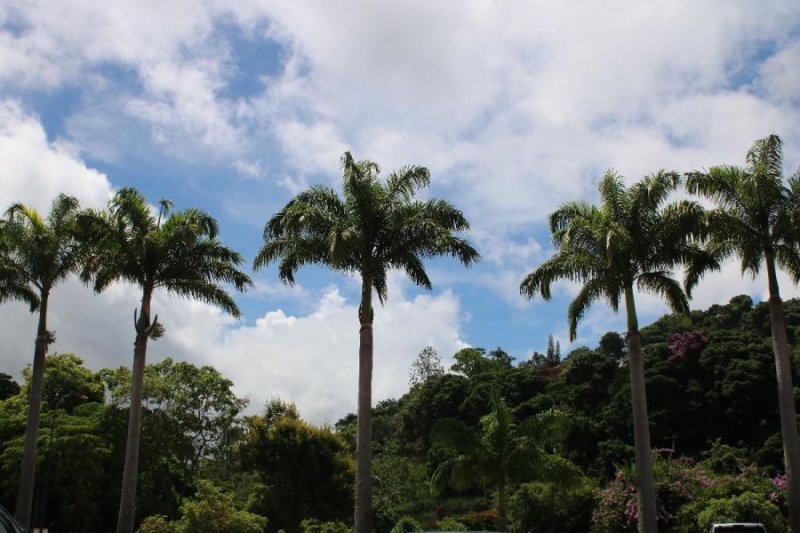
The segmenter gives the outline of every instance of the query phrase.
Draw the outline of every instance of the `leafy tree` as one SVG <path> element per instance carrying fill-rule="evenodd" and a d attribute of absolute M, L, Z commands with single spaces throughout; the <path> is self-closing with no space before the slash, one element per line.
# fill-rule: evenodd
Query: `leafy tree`
<path fill-rule="evenodd" d="M 472 379 L 482 374 L 500 370 L 506 370 L 512 368 L 513 364 L 513 357 L 499 347 L 487 354 L 485 348 L 479 348 L 469 347 L 459 350 L 454 356 L 454 363 L 451 367 L 451 371 L 460 373 Z"/>
<path fill-rule="evenodd" d="M 409 382 L 412 387 L 423 383 L 432 378 L 438 377 L 444 374 L 444 367 L 436 350 L 431 346 L 426 346 L 420 353 L 413 363 L 409 375 Z"/>
<path fill-rule="evenodd" d="M 450 448 L 457 453 L 439 464 L 431 479 L 431 488 L 434 493 L 439 493 L 446 487 L 463 490 L 476 486 L 491 488 L 497 494 L 497 509 L 500 531 L 507 531 L 507 510 L 508 484 L 513 481 L 528 481 L 536 479 L 557 483 L 565 487 L 573 485 L 581 476 L 579 469 L 561 456 L 545 451 L 545 435 L 552 436 L 562 422 L 562 415 L 555 411 L 548 411 L 531 418 L 524 424 L 518 425 L 505 402 L 499 395 L 493 394 L 491 400 L 492 411 L 480 419 L 480 430 L 476 431 L 457 420 L 451 419 L 440 422 L 435 429 L 434 442 L 444 448 Z"/>
<path fill-rule="evenodd" d="M 262 533 L 268 522 L 267 518 L 258 515 L 247 511 L 237 509 L 233 497 L 209 481 L 201 479 L 198 483 L 198 491 L 194 499 L 185 502 L 181 508 L 182 517 L 178 521 L 169 523 L 164 516 L 155 515 L 146 518 L 137 532 L 141 533 L 204 533 L 209 531 L 245 533 Z"/>
<path fill-rule="evenodd" d="M 602 336 L 599 342 L 599 350 L 605 354 L 618 358 L 622 358 L 625 354 L 626 348 L 625 341 L 622 336 L 615 332 L 608 332 Z"/>
<path fill-rule="evenodd" d="M 285 401 L 277 397 L 275 397 L 268 401 L 264 408 L 263 415 L 264 421 L 267 425 L 271 425 L 281 419 L 286 418 L 297 420 L 299 420 L 300 416 L 295 404 L 291 402 Z"/>
<path fill-rule="evenodd" d="M 773 503 L 764 499 L 763 496 L 750 492 L 746 492 L 737 496 L 712 500 L 708 504 L 699 514 L 696 521 L 697 526 L 700 531 L 710 530 L 712 524 L 722 522 L 738 522 L 742 521 L 763 523 L 769 532 L 782 533 L 786 531 L 783 518 L 778 507 Z"/>
<path fill-rule="evenodd" d="M 0 372 L 0 401 L 4 400 L 19 393 L 20 389 L 19 385 L 14 380 L 11 375 L 4 373 Z"/>
<path fill-rule="evenodd" d="M 210 457 L 228 434 L 237 416 L 247 406 L 247 401 L 236 397 L 232 390 L 233 382 L 223 376 L 214 368 L 206 365 L 199 367 L 187 362 L 175 362 L 170 357 L 161 362 L 147 367 L 146 372 L 150 376 L 152 391 L 146 397 L 149 408 L 163 412 L 172 418 L 191 442 L 193 454 L 186 460 L 190 478 L 196 475 L 202 459 Z"/>
<path fill-rule="evenodd" d="M 778 384 L 779 406 L 787 475 L 789 480 L 790 525 L 793 531 L 800 531 L 800 452 L 790 364 L 790 352 L 784 311 L 777 278 L 777 267 L 781 265 L 796 281 L 800 280 L 800 254 L 798 248 L 797 214 L 800 210 L 800 171 L 788 180 L 788 188 L 783 182 L 782 143 L 777 134 L 755 141 L 747 155 L 745 168 L 727 165 L 713 167 L 706 172 L 693 172 L 688 174 L 687 187 L 690 192 L 707 197 L 716 203 L 717 207 L 709 212 L 709 250 L 720 257 L 738 256 L 741 261 L 742 272 L 749 272 L 755 277 L 763 267 L 767 271 L 772 340 Z"/>
<path fill-rule="evenodd" d="M 179 296 L 196 299 L 215 305 L 236 317 L 240 315 L 236 303 L 220 283 L 230 283 L 240 292 L 251 284 L 249 277 L 236 268 L 242 261 L 241 256 L 217 240 L 218 228 L 216 220 L 202 211 L 191 208 L 166 216 L 170 203 L 163 200 L 157 216 L 136 189 L 123 188 L 113 196 L 107 211 L 88 211 L 81 216 L 80 222 L 85 236 L 92 246 L 92 253 L 81 276 L 87 280 L 93 278 L 95 291 L 100 292 L 119 279 L 138 285 L 142 292 L 141 306 L 138 315 L 134 312 L 134 323 L 136 332 L 128 435 L 117 533 L 132 533 L 134 527 L 142 394 L 148 338 L 158 338 L 165 331 L 156 316 L 151 319 L 151 302 L 154 291 L 158 288 Z"/>
<path fill-rule="evenodd" d="M 254 260 L 254 268 L 258 269 L 276 260 L 280 261 L 279 276 L 286 283 L 293 284 L 295 272 L 305 264 L 321 264 L 338 271 L 360 275 L 362 284 L 359 311 L 360 335 L 359 347 L 358 416 L 355 533 L 370 533 L 371 510 L 371 398 L 373 355 L 373 289 L 382 304 L 387 295 L 388 270 L 395 268 L 405 271 L 414 283 L 430 290 L 431 282 L 424 268 L 423 259 L 448 254 L 468 265 L 478 260 L 479 254 L 468 242 L 455 233 L 469 229 L 468 222 L 459 210 L 444 200 L 421 201 L 413 199 L 419 190 L 429 185 L 429 172 L 425 167 L 408 166 L 392 173 L 384 183 L 378 179 L 379 168 L 376 163 L 365 160 L 356 162 L 348 151 L 342 158 L 344 194 L 342 199 L 332 188 L 316 186 L 297 195 L 267 222 L 264 232 L 264 244 Z"/>
<path fill-rule="evenodd" d="M 107 530 L 100 494 L 107 478 L 108 464 L 114 441 L 105 431 L 104 424 L 107 414 L 103 401 L 103 388 L 95 374 L 83 366 L 82 360 L 74 354 L 47 355 L 43 383 L 41 421 L 37 483 L 34 492 L 36 496 L 32 516 L 32 525 L 40 527 L 44 524 L 58 531 Z M 24 451 L 24 424 L 32 374 L 29 368 L 22 372 L 24 380 L 19 393 L 0 403 L 0 473 L 1 487 L 6 491 L 17 477 L 18 468 Z"/>
<path fill-rule="evenodd" d="M 718 265 L 692 240 L 702 232 L 703 210 L 696 202 L 683 201 L 664 206 L 664 202 L 681 180 L 676 172 L 659 171 L 626 188 L 621 176 L 609 170 L 599 184 L 600 207 L 577 201 L 565 204 L 550 216 L 550 226 L 556 254 L 524 278 L 520 287 L 521 293 L 529 299 L 539 292 L 544 299 L 550 299 L 552 283 L 563 278 L 582 282 L 583 286 L 568 309 L 570 339 L 574 340 L 578 323 L 593 302 L 603 297 L 616 312 L 623 297 L 627 314 L 627 333 L 640 515 L 640 531 L 653 533 L 657 530 L 654 486 L 650 455 L 650 441 L 641 346 L 633 289 L 657 293 L 663 297 L 675 312 L 688 312 L 687 296 L 669 272 L 685 263 L 689 265 L 686 276 L 686 289 L 694 285 L 703 270 Z"/>
<path fill-rule="evenodd" d="M 444 418 L 465 418 L 462 407 L 470 392 L 471 385 L 468 379 L 463 376 L 451 374 L 445 374 L 438 378 L 432 379 L 413 389 L 409 393 L 404 399 L 400 414 L 400 423 L 399 434 L 401 442 L 407 445 L 418 442 L 421 449 L 427 450 L 430 443 L 430 432 L 437 422 Z M 478 420 L 469 420 L 470 424 Z"/>
<path fill-rule="evenodd" d="M 175 446 L 164 446 L 163 452 L 171 466 L 170 476 L 177 481 L 181 497 L 191 487 L 193 478 L 197 476 L 203 460 L 211 460 L 226 448 L 226 443 L 234 429 L 238 415 L 248 402 L 236 397 L 232 390 L 233 383 L 211 366 L 197 366 L 187 362 L 176 362 L 168 357 L 165 361 L 145 366 L 142 396 L 149 419 L 144 421 L 145 429 L 172 442 Z M 121 408 L 130 407 L 131 382 L 132 376 L 129 368 L 120 367 L 116 369 L 104 369 L 98 372 L 109 389 L 111 405 Z"/>
<path fill-rule="evenodd" d="M 348 447 L 339 437 L 326 428 L 317 428 L 291 415 L 269 419 L 259 416 L 251 417 L 239 446 L 243 465 L 246 469 L 257 472 L 264 488 L 259 502 L 253 505 L 253 509 L 270 518 L 270 531 L 284 530 L 289 533 L 297 533 L 304 518 L 314 518 L 324 521 L 336 521 L 348 518 L 347 508 L 352 506 L 352 484 L 353 466 Z"/>
<path fill-rule="evenodd" d="M 401 455 L 397 450 L 376 454 L 374 465 L 375 491 L 374 498 L 375 503 L 376 531 L 389 530 L 401 517 L 433 508 L 435 503 L 428 486 L 430 474 L 425 460 Z"/>
<path fill-rule="evenodd" d="M 54 353 L 46 357 L 42 400 L 49 410 L 61 407 L 70 410 L 78 405 L 88 402 L 104 403 L 104 388 L 99 376 L 86 367 L 82 358 L 75 354 L 69 353 Z M 23 371 L 24 387 L 29 388 L 33 380 L 32 373 L 28 367 Z"/>
<path fill-rule="evenodd" d="M 32 310 L 38 309 L 38 322 L 33 361 L 33 379 L 31 383 L 24 452 L 22 460 L 15 516 L 22 526 L 26 528 L 30 525 L 35 477 L 37 446 L 45 357 L 48 347 L 55 339 L 54 333 L 47 330 L 47 316 L 50 294 L 54 286 L 79 268 L 81 257 L 80 247 L 75 237 L 75 219 L 78 208 L 78 199 L 60 194 L 53 202 L 48 217 L 43 217 L 34 209 L 19 203 L 13 205 L 8 209 L 0 227 L 0 301 L 11 299 L 20 299 L 30 304 Z"/>
<path fill-rule="evenodd" d="M 587 478 L 567 491 L 556 485 L 540 482 L 526 483 L 510 498 L 509 509 L 511 531 L 537 533 L 571 533 L 579 531 L 590 531 L 592 511 L 596 504 L 597 490 Z"/>

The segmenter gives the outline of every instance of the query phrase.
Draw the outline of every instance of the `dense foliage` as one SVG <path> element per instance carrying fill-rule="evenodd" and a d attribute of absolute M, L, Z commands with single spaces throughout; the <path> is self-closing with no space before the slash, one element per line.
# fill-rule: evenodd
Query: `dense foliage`
<path fill-rule="evenodd" d="M 506 480 L 508 528 L 514 531 L 634 531 L 637 513 L 631 480 L 632 444 L 625 345 L 619 334 L 609 331 L 594 348 L 579 348 L 566 355 L 559 367 L 531 360 L 516 362 L 503 350 L 464 349 L 448 372 L 430 372 L 399 399 L 380 402 L 374 409 L 375 531 L 412 528 L 497 529 L 497 481 L 487 472 L 484 482 L 438 485 L 439 492 L 430 490 L 431 480 L 463 455 L 463 468 L 480 471 L 466 443 L 498 445 L 498 430 L 509 431 L 503 448 L 520 466 Z M 352 525 L 355 416 L 346 416 L 331 429 L 306 423 L 291 403 L 273 400 L 256 416 L 242 416 L 245 403 L 231 392 L 232 383 L 214 369 L 166 360 L 147 366 L 137 524 L 150 515 L 142 531 L 191 531 L 190 523 L 224 500 L 232 514 L 219 520 L 241 520 L 260 531 L 342 531 Z M 786 527 L 786 492 L 767 304 L 740 295 L 728 303 L 684 316 L 668 315 L 641 330 L 649 396 L 660 531 L 690 532 L 719 519 L 764 521 L 776 532 Z M 47 522 L 53 532 L 100 531 L 114 529 L 124 448 L 130 371 L 125 368 L 91 371 L 73 353 L 48 356 L 44 384 L 34 521 Z M 12 506 L 23 443 L 30 370 L 24 371 L 21 385 L 4 376 L 0 419 L 0 503 Z M 791 345 L 800 333 L 800 301 L 789 300 L 785 305 Z M 568 485 L 546 475 L 550 464 L 554 468 L 576 465 L 583 473 Z M 536 433 L 534 424 L 555 411 L 562 414 L 557 430 Z M 448 431 L 473 438 L 449 446 Z"/>

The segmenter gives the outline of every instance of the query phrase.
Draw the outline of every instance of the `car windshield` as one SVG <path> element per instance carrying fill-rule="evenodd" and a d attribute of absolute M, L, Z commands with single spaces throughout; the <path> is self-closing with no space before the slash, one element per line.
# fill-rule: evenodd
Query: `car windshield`
<path fill-rule="evenodd" d="M 733 533 L 737 532 L 748 533 L 766 533 L 766 529 L 761 524 L 728 524 L 724 525 L 717 525 L 712 529 L 712 533 Z"/>

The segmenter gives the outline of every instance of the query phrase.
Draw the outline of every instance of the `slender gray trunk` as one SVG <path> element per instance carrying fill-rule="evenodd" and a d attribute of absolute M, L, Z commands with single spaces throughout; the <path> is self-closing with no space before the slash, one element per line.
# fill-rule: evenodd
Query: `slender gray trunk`
<path fill-rule="evenodd" d="M 15 511 L 15 518 L 26 530 L 30 528 L 31 522 L 34 491 L 37 449 L 44 375 L 46 360 L 46 354 L 51 338 L 46 326 L 49 295 L 49 289 L 41 290 L 38 322 L 34 353 L 31 384 L 29 399 L 29 408 L 26 426 L 23 455 Z"/>
<path fill-rule="evenodd" d="M 498 529 L 502 532 L 508 531 L 507 516 L 507 498 L 505 480 L 503 480 L 498 487 Z"/>
<path fill-rule="evenodd" d="M 355 486 L 354 533 L 372 533 L 371 520 L 372 516 L 371 501 L 372 474 L 371 467 L 371 412 L 373 353 L 373 324 L 372 293 L 371 280 L 363 275 L 361 305 L 359 310 L 360 330 L 359 359 L 359 382 L 357 414 L 357 436 L 356 459 L 357 464 Z"/>
<path fill-rule="evenodd" d="M 652 456 L 649 431 L 646 395 L 640 335 L 638 329 L 638 324 L 632 287 L 626 287 L 625 292 L 628 330 L 627 335 L 627 341 L 629 353 L 629 364 L 634 432 L 635 456 L 635 472 L 637 491 L 637 499 L 639 512 L 638 529 L 640 533 L 657 533 L 657 520 L 656 501 L 654 477 L 652 467 Z"/>
<path fill-rule="evenodd" d="M 769 288 L 769 303 L 773 349 L 775 361 L 778 389 L 779 412 L 781 423 L 788 496 L 789 520 L 791 531 L 795 533 L 800 533 L 800 474 L 797 470 L 800 465 L 800 447 L 793 390 L 785 316 L 779 292 L 774 258 L 768 253 L 766 257 Z"/>
<path fill-rule="evenodd" d="M 144 374 L 148 336 L 150 329 L 150 306 L 152 290 L 144 289 L 140 316 L 136 326 L 137 333 L 135 343 L 132 379 L 132 387 L 124 467 L 117 527 L 117 533 L 133 533 L 134 529 L 136 506 L 136 495 L 139 453 L 139 448 Z"/>

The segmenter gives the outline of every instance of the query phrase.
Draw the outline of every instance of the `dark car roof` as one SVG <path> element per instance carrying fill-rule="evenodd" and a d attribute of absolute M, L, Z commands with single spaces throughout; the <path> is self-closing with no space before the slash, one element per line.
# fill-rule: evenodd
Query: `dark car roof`
<path fill-rule="evenodd" d="M 7 510 L 0 505 L 0 533 L 23 533 L 22 529 Z"/>
<path fill-rule="evenodd" d="M 711 533 L 722 532 L 730 532 L 728 533 L 740 532 L 744 533 L 749 532 L 757 532 L 766 533 L 766 529 L 764 525 L 760 523 L 726 523 L 724 524 L 714 524 L 711 529 Z"/>

